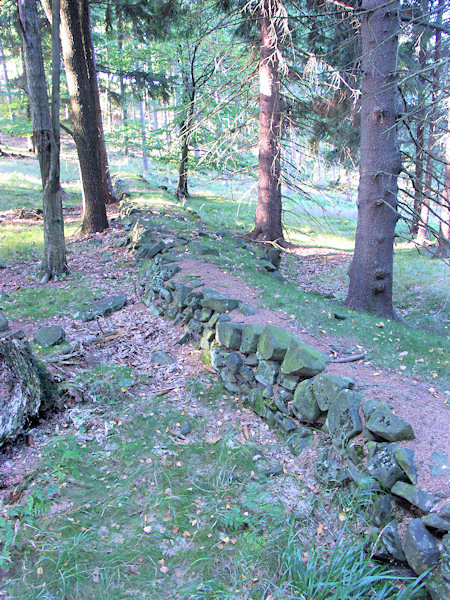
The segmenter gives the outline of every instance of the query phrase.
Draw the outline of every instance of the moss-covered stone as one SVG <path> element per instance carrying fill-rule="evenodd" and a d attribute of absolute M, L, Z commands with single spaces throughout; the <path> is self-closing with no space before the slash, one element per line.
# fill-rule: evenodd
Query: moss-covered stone
<path fill-rule="evenodd" d="M 328 411 L 332 403 L 343 389 L 352 389 L 354 385 L 353 379 L 346 377 L 342 377 L 323 373 L 319 373 L 312 381 L 312 392 L 321 411 Z"/>
<path fill-rule="evenodd" d="M 362 424 L 359 412 L 359 408 L 361 399 L 358 393 L 348 389 L 341 391 L 331 405 L 328 414 L 327 421 L 329 431 L 333 438 L 333 442 L 336 447 L 340 447 L 345 444 L 351 439 L 362 432 Z"/>
<path fill-rule="evenodd" d="M 415 438 L 414 433 L 410 424 L 405 420 L 395 415 L 387 403 L 381 401 L 376 408 L 371 413 L 366 425 L 368 430 L 382 438 L 388 441 L 410 440 Z"/>
<path fill-rule="evenodd" d="M 427 570 L 436 566 L 439 561 L 439 551 L 435 539 L 428 531 L 420 519 L 416 518 L 409 522 L 403 541 L 403 548 L 408 564 L 418 576 Z"/>
<path fill-rule="evenodd" d="M 49 326 L 40 328 L 36 331 L 33 337 L 33 341 L 40 346 L 45 348 L 60 344 L 65 341 L 65 332 L 63 328 L 57 325 L 52 325 L 54 326 Z"/>
<path fill-rule="evenodd" d="M 311 377 L 316 375 L 323 371 L 330 361 L 328 355 L 308 345 L 297 338 L 291 339 L 288 345 L 281 368 L 281 372 L 286 375 L 298 375 L 304 377 Z"/>
<path fill-rule="evenodd" d="M 274 360 L 279 361 L 283 360 L 289 345 L 292 339 L 292 335 L 283 329 L 272 325 L 267 325 L 263 330 L 259 338 L 257 349 L 257 355 L 262 360 Z"/>
<path fill-rule="evenodd" d="M 437 497 L 433 494 L 420 489 L 408 483 L 399 480 L 391 489 L 392 493 L 405 499 L 411 504 L 426 513 L 430 512 L 437 501 Z"/>
<path fill-rule="evenodd" d="M 231 311 L 237 308 L 239 304 L 239 300 L 234 298 L 227 297 L 221 294 L 215 292 L 211 292 L 207 294 L 205 292 L 205 297 L 201 301 L 202 307 L 211 309 L 215 312 L 221 313 L 225 313 L 227 311 Z"/>
<path fill-rule="evenodd" d="M 217 327 L 216 334 L 216 338 L 219 343 L 227 348 L 239 350 L 242 338 L 242 333 L 244 326 L 242 323 L 228 322 L 220 322 Z"/>
<path fill-rule="evenodd" d="M 395 442 L 390 444 L 377 444 L 376 450 L 371 458 L 367 461 L 367 469 L 370 475 L 374 477 L 378 481 L 387 489 L 391 489 L 396 482 L 405 478 L 405 475 L 395 459 L 395 452 L 396 446 Z"/>
<path fill-rule="evenodd" d="M 279 368 L 279 363 L 272 361 L 268 361 L 260 360 L 257 368 L 256 375 L 256 380 L 265 386 L 272 385 L 275 383 Z"/>
<path fill-rule="evenodd" d="M 262 389 L 258 388 L 255 388 L 250 391 L 249 398 L 249 403 L 251 407 L 257 414 L 261 416 L 265 416 L 266 412 L 266 401 L 263 396 Z"/>
<path fill-rule="evenodd" d="M 321 415 L 321 411 L 314 396 L 311 382 L 308 380 L 303 380 L 297 387 L 294 394 L 294 399 L 291 407 L 293 412 L 300 420 L 308 422 L 316 422 Z"/>
<path fill-rule="evenodd" d="M 417 484 L 417 474 L 414 463 L 414 454 L 413 450 L 403 447 L 397 447 L 395 451 L 395 458 L 398 463 L 413 484 Z"/>
<path fill-rule="evenodd" d="M 264 328 L 264 326 L 258 325 L 248 324 L 244 326 L 242 333 L 242 339 L 240 348 L 240 352 L 244 354 L 251 354 L 256 352 L 258 344 L 259 339 Z"/>

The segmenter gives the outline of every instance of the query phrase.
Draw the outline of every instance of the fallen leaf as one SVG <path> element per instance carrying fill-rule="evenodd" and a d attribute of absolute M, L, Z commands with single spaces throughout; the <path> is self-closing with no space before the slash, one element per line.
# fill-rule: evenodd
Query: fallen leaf
<path fill-rule="evenodd" d="M 217 443 L 221 438 L 221 436 L 220 434 L 216 434 L 218 435 L 208 436 L 209 437 L 205 438 L 205 442 L 208 444 L 213 445 Z"/>
<path fill-rule="evenodd" d="M 243 434 L 245 439 L 248 440 L 250 436 L 249 427 L 246 425 L 244 425 L 243 428 Z"/>

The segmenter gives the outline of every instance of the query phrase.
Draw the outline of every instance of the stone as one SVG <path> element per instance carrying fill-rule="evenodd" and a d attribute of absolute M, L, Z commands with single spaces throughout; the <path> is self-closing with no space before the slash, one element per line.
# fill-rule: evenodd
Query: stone
<path fill-rule="evenodd" d="M 271 278 L 280 283 L 284 283 L 285 280 L 281 273 L 277 270 L 275 271 L 270 273 Z"/>
<path fill-rule="evenodd" d="M 432 453 L 431 458 L 431 474 L 434 476 L 438 476 L 445 475 L 450 476 L 450 464 L 448 459 L 444 452 L 437 450 Z"/>
<path fill-rule="evenodd" d="M 372 413 L 371 413 L 366 425 L 367 429 L 385 440 L 393 442 L 393 441 L 410 440 L 415 438 L 412 426 L 405 420 L 395 415 L 387 403 L 381 401 Z"/>
<path fill-rule="evenodd" d="M 201 305 L 202 307 L 211 309 L 215 312 L 221 313 L 225 313 L 227 311 L 231 311 L 238 308 L 239 302 L 237 299 L 224 296 L 216 292 L 217 293 L 210 293 L 204 297 L 201 301 Z"/>
<path fill-rule="evenodd" d="M 328 411 L 332 403 L 343 389 L 352 389 L 354 385 L 353 379 L 346 377 L 342 377 L 323 373 L 319 373 L 312 381 L 312 392 L 321 411 Z"/>
<path fill-rule="evenodd" d="M 161 365 L 166 365 L 175 363 L 175 360 L 168 353 L 161 351 L 154 351 L 151 356 L 151 361 L 156 364 Z"/>
<path fill-rule="evenodd" d="M 443 518 L 450 519 L 450 501 L 448 498 L 447 500 L 441 508 L 439 509 L 438 514 Z"/>
<path fill-rule="evenodd" d="M 180 424 L 180 434 L 184 436 L 188 435 L 191 432 L 192 428 L 190 423 L 188 422 L 190 421 L 182 421 Z"/>
<path fill-rule="evenodd" d="M 95 316 L 99 316 L 106 317 L 117 311 L 121 309 L 125 306 L 127 302 L 127 298 L 126 294 L 117 294 L 96 302 L 94 302 L 91 308 Z"/>
<path fill-rule="evenodd" d="M 346 471 L 329 452 L 324 452 L 313 465 L 313 471 L 322 482 L 328 484 L 342 484 L 348 480 L 348 476 Z"/>
<path fill-rule="evenodd" d="M 303 380 L 297 387 L 294 394 L 294 399 L 291 408 L 295 416 L 297 416 L 300 420 L 308 422 L 316 422 L 321 415 L 321 411 L 314 396 L 311 384 L 309 380 Z"/>
<path fill-rule="evenodd" d="M 210 328 L 215 328 L 219 320 L 219 317 L 222 315 L 219 313 L 213 313 L 213 314 L 207 323 L 207 326 Z M 207 310 L 211 310 L 209 309 L 204 309 Z"/>
<path fill-rule="evenodd" d="M 372 413 L 377 407 L 379 403 L 377 400 L 373 399 L 366 399 L 366 400 L 362 402 L 361 407 L 363 413 L 366 420 L 369 418 Z"/>
<path fill-rule="evenodd" d="M 288 403 L 292 401 L 294 396 L 293 396 L 292 392 L 291 392 L 280 386 L 278 388 L 278 393 L 283 402 L 287 404 Z"/>
<path fill-rule="evenodd" d="M 243 360 L 239 354 L 235 352 L 231 352 L 226 359 L 225 363 L 225 367 L 227 371 L 234 375 L 236 375 L 243 364 Z"/>
<path fill-rule="evenodd" d="M 247 365 L 252 367 L 257 366 L 259 361 L 258 360 L 256 353 L 253 353 L 244 358 L 244 363 Z"/>
<path fill-rule="evenodd" d="M 212 311 L 211 309 L 203 308 L 200 311 L 198 318 L 198 320 L 202 322 L 206 322 L 209 321 L 212 315 Z"/>
<path fill-rule="evenodd" d="M 387 445 L 378 444 L 375 454 L 368 461 L 366 467 L 370 475 L 382 484 L 385 488 L 390 490 L 396 482 L 405 478 L 405 475 L 395 459 L 396 443 L 386 444 Z"/>
<path fill-rule="evenodd" d="M 383 529 L 380 534 L 378 541 L 373 551 L 373 555 L 378 558 L 393 558 L 396 560 L 401 562 L 405 560 L 405 554 L 403 550 L 401 541 L 398 532 L 398 522 L 395 520 L 391 520 Z"/>
<path fill-rule="evenodd" d="M 245 316 L 252 316 L 256 314 L 256 311 L 251 306 L 244 302 L 240 301 L 238 306 L 241 313 Z"/>
<path fill-rule="evenodd" d="M 164 311 L 163 310 L 160 306 L 151 302 L 149 303 L 148 304 L 148 308 L 151 315 L 157 317 L 162 315 Z"/>
<path fill-rule="evenodd" d="M 299 375 L 303 377 L 312 377 L 318 374 L 324 370 L 330 361 L 328 355 L 312 347 L 298 339 L 291 339 L 284 357 L 281 367 L 281 372 L 286 375 Z"/>
<path fill-rule="evenodd" d="M 397 447 L 395 451 L 395 458 L 397 462 L 400 466 L 413 484 L 417 484 L 417 474 L 414 463 L 414 452 L 410 449 L 403 447 Z"/>
<path fill-rule="evenodd" d="M 450 520 L 441 517 L 437 514 L 433 512 L 428 513 L 430 514 L 425 515 L 421 518 L 422 522 L 428 527 L 441 531 L 448 532 L 450 531 Z"/>
<path fill-rule="evenodd" d="M 288 440 L 288 446 L 291 451 L 295 456 L 299 456 L 302 452 L 308 449 L 312 446 L 314 438 L 313 431 L 306 427 L 299 427 L 296 432 L 291 435 Z"/>
<path fill-rule="evenodd" d="M 255 381 L 255 375 L 253 370 L 250 366 L 242 365 L 239 370 L 239 377 L 245 382 L 250 383 L 254 383 Z"/>
<path fill-rule="evenodd" d="M 290 415 L 290 411 L 279 395 L 278 395 L 273 398 L 273 404 L 277 410 L 287 416 Z"/>
<path fill-rule="evenodd" d="M 111 258 L 110 254 L 106 253 L 103 253 L 101 257 L 101 262 L 104 264 L 111 262 L 112 259 Z"/>
<path fill-rule="evenodd" d="M 65 340 L 65 332 L 63 328 L 57 325 L 52 325 L 54 326 L 49 326 L 40 328 L 36 331 L 33 337 L 33 341 L 37 344 L 42 347 L 49 347 L 63 343 Z"/>
<path fill-rule="evenodd" d="M 441 573 L 444 579 L 450 582 L 450 534 L 446 534 L 442 539 L 443 547 L 441 558 L 441 568 L 440 566 Z"/>
<path fill-rule="evenodd" d="M 179 308 L 183 308 L 187 306 L 189 296 L 192 292 L 192 288 L 188 286 L 180 285 L 175 291 L 173 295 L 173 300 L 175 305 Z"/>
<path fill-rule="evenodd" d="M 345 444 L 354 437 L 362 432 L 362 422 L 359 414 L 360 398 L 359 394 L 349 389 L 341 391 L 330 407 L 327 418 L 328 427 L 330 434 L 333 438 L 333 442 L 335 446 L 340 447 Z"/>
<path fill-rule="evenodd" d="M 177 342 L 178 345 L 183 345 L 187 343 L 191 338 L 192 335 L 191 332 L 187 331 L 181 336 Z"/>
<path fill-rule="evenodd" d="M 219 343 L 227 348 L 239 350 L 242 338 L 242 333 L 244 328 L 244 324 L 240 323 L 230 322 L 222 322 L 218 324 L 216 332 L 216 338 Z"/>
<path fill-rule="evenodd" d="M 279 361 L 283 360 L 292 337 L 286 330 L 272 325 L 267 325 L 264 328 L 259 338 L 257 349 L 257 354 L 260 360 L 275 360 Z"/>
<path fill-rule="evenodd" d="M 432 600 L 448 600 L 450 597 L 450 582 L 444 579 L 441 574 L 437 573 L 427 578 L 426 583 L 426 589 L 428 593 Z"/>
<path fill-rule="evenodd" d="M 248 324 L 244 326 L 242 333 L 242 339 L 240 348 L 240 352 L 244 354 L 251 354 L 256 352 L 258 344 L 259 339 L 265 326 L 259 325 Z"/>
<path fill-rule="evenodd" d="M 266 412 L 266 401 L 260 388 L 254 388 L 250 391 L 249 398 L 249 403 L 251 407 L 257 414 L 261 416 L 265 416 Z"/>
<path fill-rule="evenodd" d="M 4 314 L 2 310 L 0 308 L 0 332 L 5 332 L 9 330 L 8 320 L 7 319 Z"/>
<path fill-rule="evenodd" d="M 278 383 L 287 390 L 293 392 L 296 388 L 299 382 L 299 377 L 295 376 L 288 376 L 284 375 L 280 372 L 278 376 Z"/>
<path fill-rule="evenodd" d="M 437 501 L 437 497 L 433 494 L 420 489 L 408 483 L 401 481 L 397 481 L 391 489 L 392 493 L 405 499 L 411 504 L 426 513 L 430 512 Z"/>
<path fill-rule="evenodd" d="M 209 247 L 194 241 L 188 245 L 188 249 L 190 253 L 196 256 L 212 255 L 216 256 L 220 255 L 217 249 Z"/>
<path fill-rule="evenodd" d="M 257 369 L 255 376 L 256 380 L 265 386 L 272 385 L 275 383 L 279 368 L 279 363 L 271 361 L 260 360 Z"/>
<path fill-rule="evenodd" d="M 215 332 L 213 329 L 205 328 L 203 332 L 202 337 L 201 339 L 206 341 L 208 344 L 212 342 L 214 340 L 215 336 Z"/>
<path fill-rule="evenodd" d="M 191 318 L 189 321 L 188 325 L 187 325 L 190 330 L 196 333 L 200 333 L 203 329 L 203 324 L 195 318 Z"/>
<path fill-rule="evenodd" d="M 297 428 L 297 424 L 291 419 L 285 416 L 281 413 L 280 412 L 276 412 L 276 420 L 277 424 L 281 429 L 287 433 L 289 433 L 296 430 Z"/>
<path fill-rule="evenodd" d="M 427 570 L 438 565 L 440 555 L 435 539 L 428 531 L 420 519 L 416 518 L 409 522 L 403 541 L 403 548 L 408 564 L 418 576 Z"/>
<path fill-rule="evenodd" d="M 0 340 L 0 446 L 7 440 L 13 439 L 26 430 L 26 426 L 30 419 L 37 416 L 41 410 L 48 410 L 56 401 L 57 395 L 56 388 L 46 368 L 35 357 L 27 341 L 14 338 Z"/>
<path fill-rule="evenodd" d="M 275 265 L 269 260 L 263 258 L 258 261 L 257 267 L 260 271 L 260 269 L 270 272 L 273 272 L 277 270 Z"/>
<path fill-rule="evenodd" d="M 386 525 L 389 521 L 391 517 L 392 505 L 392 497 L 388 494 L 381 494 L 376 497 L 374 502 L 370 506 L 370 518 L 377 527 L 382 527 Z"/>

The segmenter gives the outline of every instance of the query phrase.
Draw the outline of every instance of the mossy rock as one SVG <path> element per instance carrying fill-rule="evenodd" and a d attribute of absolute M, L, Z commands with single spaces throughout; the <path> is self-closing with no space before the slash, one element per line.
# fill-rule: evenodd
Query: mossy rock
<path fill-rule="evenodd" d="M 291 334 L 284 329 L 271 325 L 267 325 L 263 330 L 258 341 L 257 352 L 259 358 L 263 360 L 282 361 L 285 355 L 292 338 Z"/>
<path fill-rule="evenodd" d="M 304 377 L 312 377 L 322 372 L 330 362 L 330 358 L 324 353 L 308 345 L 297 338 L 291 339 L 284 357 L 281 367 L 281 372 L 286 375 L 298 375 Z"/>

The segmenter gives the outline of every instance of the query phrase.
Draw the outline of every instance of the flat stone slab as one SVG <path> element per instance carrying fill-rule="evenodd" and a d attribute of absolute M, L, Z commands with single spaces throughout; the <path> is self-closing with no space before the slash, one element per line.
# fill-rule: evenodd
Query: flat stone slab
<path fill-rule="evenodd" d="M 331 361 L 328 355 L 312 347 L 298 339 L 291 337 L 281 367 L 281 372 L 285 375 L 298 375 L 304 377 L 312 377 L 322 372 Z"/>
<path fill-rule="evenodd" d="M 320 409 L 323 411 L 329 410 L 330 406 L 342 390 L 347 389 L 352 389 L 354 386 L 354 382 L 351 378 L 321 373 L 311 380 L 313 393 Z"/>
<path fill-rule="evenodd" d="M 126 305 L 127 299 L 127 294 L 117 294 L 93 303 L 92 307 L 92 311 L 95 316 L 101 316 L 106 317 L 115 312 L 121 309 Z"/>
<path fill-rule="evenodd" d="M 153 363 L 160 365 L 165 365 L 172 364 L 176 361 L 167 353 L 163 351 L 156 351 L 152 353 L 151 359 Z"/>
<path fill-rule="evenodd" d="M 367 429 L 385 440 L 393 442 L 393 441 L 410 440 L 415 438 L 414 432 L 412 426 L 405 420 L 395 415 L 391 408 L 384 402 L 380 402 L 378 406 L 372 411 L 366 425 Z"/>
<path fill-rule="evenodd" d="M 49 347 L 63 343 L 65 339 L 65 332 L 63 328 L 57 325 L 42 327 L 36 331 L 33 337 L 33 341 L 37 344 L 42 347 Z"/>
<path fill-rule="evenodd" d="M 274 360 L 279 361 L 283 360 L 289 345 L 292 339 L 292 335 L 282 328 L 272 325 L 267 325 L 261 334 L 258 342 L 257 351 L 258 357 L 262 360 Z"/>
<path fill-rule="evenodd" d="M 239 301 L 238 299 L 225 296 L 219 293 L 212 293 L 206 294 L 206 292 L 204 297 L 201 301 L 201 306 L 204 308 L 211 308 L 214 312 L 223 313 L 236 309 L 239 305 Z"/>
<path fill-rule="evenodd" d="M 397 481 L 393 486 L 391 490 L 392 493 L 405 499 L 411 504 L 415 506 L 424 512 L 429 513 L 437 501 L 437 497 L 433 494 L 420 489 L 408 483 L 400 481 Z"/>

